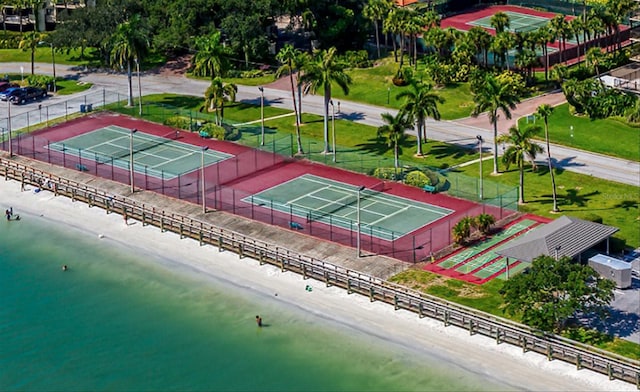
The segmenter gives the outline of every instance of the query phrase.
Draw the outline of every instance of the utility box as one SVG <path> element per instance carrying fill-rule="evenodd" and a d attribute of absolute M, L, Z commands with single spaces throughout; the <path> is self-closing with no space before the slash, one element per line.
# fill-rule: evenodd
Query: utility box
<path fill-rule="evenodd" d="M 589 258 L 588 263 L 594 270 L 604 277 L 614 281 L 616 283 L 616 287 L 622 289 L 628 288 L 632 286 L 631 263 L 605 255 L 599 254 Z"/>

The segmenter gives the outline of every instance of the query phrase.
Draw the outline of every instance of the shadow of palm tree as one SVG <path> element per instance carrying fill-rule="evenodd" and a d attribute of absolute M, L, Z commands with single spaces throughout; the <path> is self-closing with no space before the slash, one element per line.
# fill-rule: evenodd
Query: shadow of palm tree
<path fill-rule="evenodd" d="M 600 191 L 594 191 L 590 193 L 582 195 L 579 194 L 579 190 L 575 189 L 567 189 L 565 195 L 560 197 L 559 199 L 562 200 L 562 205 L 570 205 L 580 207 L 585 207 L 588 202 L 590 201 L 592 196 L 600 195 Z"/>

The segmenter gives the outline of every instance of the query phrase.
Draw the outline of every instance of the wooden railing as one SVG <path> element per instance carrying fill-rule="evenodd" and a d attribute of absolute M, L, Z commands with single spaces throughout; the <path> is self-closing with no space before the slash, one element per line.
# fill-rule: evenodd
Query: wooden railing
<path fill-rule="evenodd" d="M 201 244 L 218 247 L 219 251 L 231 250 L 241 257 L 249 257 L 259 260 L 260 264 L 272 264 L 284 271 L 298 272 L 304 279 L 313 279 L 323 282 L 328 286 L 340 287 L 350 292 L 366 296 L 372 301 L 381 301 L 393 305 L 396 310 L 403 309 L 416 313 L 421 317 L 429 317 L 443 322 L 445 326 L 453 325 L 468 330 L 471 335 L 476 334 L 484 335 L 495 339 L 497 344 L 506 343 L 521 347 L 524 352 L 536 352 L 544 355 L 550 360 L 556 359 L 575 364 L 577 369 L 587 369 L 607 375 L 611 380 L 620 380 L 635 384 L 640 390 L 640 362 L 551 334 L 544 334 L 517 323 L 429 295 L 374 277 L 301 254 L 280 246 L 247 237 L 239 233 L 182 215 L 156 208 L 119 195 L 113 194 L 0 157 L 0 172 L 7 180 L 11 179 L 47 190 L 66 197 L 105 209 L 107 213 L 117 213 L 140 222 L 144 225 L 154 225 L 162 230 L 179 234 L 181 238 L 193 238 Z"/>

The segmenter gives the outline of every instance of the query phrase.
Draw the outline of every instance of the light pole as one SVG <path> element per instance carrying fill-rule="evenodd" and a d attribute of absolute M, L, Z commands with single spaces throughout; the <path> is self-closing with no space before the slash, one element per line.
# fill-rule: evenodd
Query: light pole
<path fill-rule="evenodd" d="M 483 139 L 481 135 L 477 135 L 476 137 L 478 141 L 479 146 L 480 164 L 480 185 L 479 196 L 481 202 L 483 199 L 483 173 L 482 152 L 482 147 Z"/>
<path fill-rule="evenodd" d="M 133 147 L 133 137 L 135 132 L 136 134 L 137 130 L 138 129 L 132 129 L 130 132 L 130 163 L 129 161 L 130 167 L 130 189 L 131 193 L 135 193 L 134 180 L 134 168 Z"/>
<path fill-rule="evenodd" d="M 9 146 L 9 157 L 10 159 L 13 155 L 12 141 L 11 132 L 11 109 L 10 111 L 11 105 L 9 98 L 7 101 L 7 112 L 8 110 L 7 125 L 8 136 Z"/>
<path fill-rule="evenodd" d="M 365 188 L 365 186 L 360 186 L 357 191 L 357 215 L 356 219 L 357 231 L 356 245 L 357 249 L 357 257 L 360 258 L 361 256 L 361 243 L 360 241 L 361 237 L 361 233 L 360 210 L 360 203 L 361 193 Z"/>
<path fill-rule="evenodd" d="M 142 102 L 141 85 L 140 66 L 138 58 L 139 57 L 135 57 L 136 68 L 137 72 L 138 81 L 139 99 L 139 116 L 142 117 Z"/>
<path fill-rule="evenodd" d="M 336 149 L 337 149 L 336 145 L 335 124 L 335 108 L 333 100 L 330 100 L 329 102 L 332 108 L 332 133 L 333 153 L 333 162 L 336 162 Z"/>
<path fill-rule="evenodd" d="M 55 56 L 55 52 L 53 43 L 48 43 L 44 41 L 40 41 L 39 44 L 46 44 L 50 45 L 51 49 L 52 59 L 53 82 L 53 92 L 55 93 L 57 92 L 56 77 Z"/>
<path fill-rule="evenodd" d="M 573 145 L 574 132 L 574 128 L 572 124 L 570 127 L 570 136 L 571 144 Z"/>
<path fill-rule="evenodd" d="M 265 131 L 264 122 L 264 88 L 262 86 L 258 87 L 258 88 L 261 94 L 261 142 L 261 146 L 264 146 Z"/>
<path fill-rule="evenodd" d="M 202 205 L 202 210 L 203 214 L 206 213 L 206 201 L 205 194 L 206 196 L 205 177 L 205 172 L 204 167 L 205 169 L 205 152 L 210 148 L 206 146 L 203 146 L 201 150 L 201 183 Z"/>
<path fill-rule="evenodd" d="M 555 248 L 555 260 L 557 261 L 559 258 L 559 251 L 561 248 L 560 244 L 559 246 L 558 244 Z"/>

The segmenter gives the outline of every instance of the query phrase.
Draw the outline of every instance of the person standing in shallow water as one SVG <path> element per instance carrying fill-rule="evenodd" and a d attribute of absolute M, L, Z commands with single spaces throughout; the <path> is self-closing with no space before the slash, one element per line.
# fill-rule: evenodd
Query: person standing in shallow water
<path fill-rule="evenodd" d="M 258 315 L 256 315 L 256 322 L 258 326 L 258 327 L 262 327 L 262 318 Z"/>

